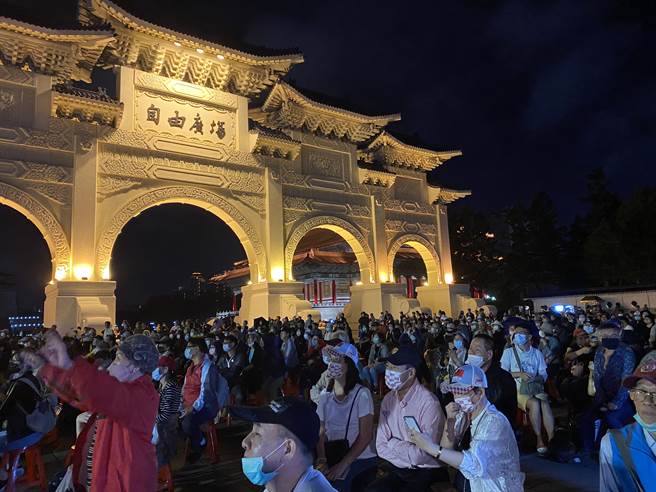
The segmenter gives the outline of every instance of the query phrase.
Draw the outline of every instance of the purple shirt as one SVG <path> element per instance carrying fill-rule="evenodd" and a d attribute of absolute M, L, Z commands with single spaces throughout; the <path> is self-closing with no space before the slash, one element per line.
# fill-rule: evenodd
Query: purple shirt
<path fill-rule="evenodd" d="M 379 422 L 376 439 L 377 454 L 398 468 L 436 468 L 442 466 L 439 462 L 409 441 L 409 431 L 403 419 L 404 416 L 411 416 L 415 418 L 422 433 L 428 434 L 433 442 L 440 442 L 445 421 L 444 413 L 436 396 L 415 380 L 403 399 L 399 401 L 397 390 L 387 394 L 382 401 Z"/>

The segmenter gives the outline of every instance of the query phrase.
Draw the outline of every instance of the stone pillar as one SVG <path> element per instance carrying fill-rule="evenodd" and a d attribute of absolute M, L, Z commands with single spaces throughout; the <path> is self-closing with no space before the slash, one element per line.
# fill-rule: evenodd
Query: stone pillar
<path fill-rule="evenodd" d="M 274 172 L 271 168 L 267 168 L 264 173 L 265 191 L 265 203 L 266 221 L 264 221 L 265 233 L 265 239 L 268 265 L 267 280 L 275 282 L 292 280 L 285 278 L 284 237 L 283 202 L 282 186 L 279 180 L 275 179 Z M 252 279 L 254 283 L 257 280 Z"/>
<path fill-rule="evenodd" d="M 44 306 L 44 324 L 49 325 L 56 324 L 60 333 L 66 333 L 78 326 L 102 327 L 105 321 L 115 321 L 116 300 L 114 294 L 116 283 L 102 280 L 109 277 L 108 272 L 95 272 L 96 200 L 98 145 L 96 138 L 77 136 L 75 144 L 71 222 L 71 277 L 64 280 L 55 280 L 46 287 L 46 300 Z"/>
<path fill-rule="evenodd" d="M 242 287 L 242 302 L 238 318 L 240 322 L 246 319 L 251 325 L 257 317 L 272 318 L 277 316 L 288 317 L 299 315 L 304 317 L 311 313 L 314 319 L 320 319 L 320 312 L 312 308 L 312 304 L 301 297 L 304 283 L 300 282 L 274 282 L 264 281 L 247 285 Z"/>
<path fill-rule="evenodd" d="M 376 282 L 387 282 L 391 280 L 393 276 L 393 271 L 388 271 L 387 242 L 385 231 L 385 213 L 384 206 L 378 202 L 375 196 L 371 196 L 370 201 L 372 229 L 374 244 L 374 250 L 376 265 L 376 272 L 374 272 Z M 368 279 L 360 279 L 364 282 Z"/>
<path fill-rule="evenodd" d="M 439 280 L 448 284 L 455 282 L 455 274 L 452 267 L 449 231 L 447 209 L 446 205 L 440 203 L 436 205 L 437 245 L 441 263 L 442 279 Z"/>
<path fill-rule="evenodd" d="M 396 319 L 401 312 L 406 313 L 415 311 L 420 309 L 420 303 L 415 299 L 410 299 L 405 296 L 405 286 L 401 284 L 391 283 L 361 283 L 363 284 L 351 286 L 351 298 L 349 303 L 345 306 L 344 311 L 345 316 L 353 329 L 357 327 L 357 321 L 362 311 L 376 315 L 384 311 L 389 311 Z"/>

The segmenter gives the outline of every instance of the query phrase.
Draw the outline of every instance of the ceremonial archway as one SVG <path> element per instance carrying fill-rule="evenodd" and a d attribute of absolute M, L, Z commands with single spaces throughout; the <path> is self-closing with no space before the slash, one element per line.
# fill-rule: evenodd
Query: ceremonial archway
<path fill-rule="evenodd" d="M 433 245 L 425 238 L 416 234 L 404 234 L 393 240 L 388 250 L 388 270 L 391 277 L 393 274 L 393 265 L 396 254 L 403 245 L 407 245 L 415 249 L 421 257 L 425 265 L 426 269 L 428 285 L 435 286 L 442 283 L 442 278 L 441 274 L 440 261 L 439 257 Z"/>
<path fill-rule="evenodd" d="M 108 225 L 102 233 L 98 242 L 96 266 L 101 273 L 104 279 L 109 279 L 111 275 L 110 267 L 111 255 L 116 239 L 125 225 L 134 217 L 140 213 L 154 206 L 165 204 L 185 204 L 199 207 L 213 214 L 226 223 L 239 239 L 246 253 L 249 263 L 251 281 L 256 282 L 262 277 L 266 276 L 266 260 L 265 251 L 258 235 L 254 228 L 238 210 L 223 197 L 199 187 L 187 186 L 177 186 L 156 189 L 139 196 L 125 204 L 119 211 L 114 214 Z"/>
<path fill-rule="evenodd" d="M 360 278 L 362 282 L 374 282 L 373 272 L 375 271 L 375 262 L 373 253 L 366 239 L 356 226 L 341 218 L 333 216 L 322 216 L 313 217 L 304 221 L 293 230 L 286 243 L 285 250 L 285 275 L 288 280 L 293 280 L 293 257 L 297 247 L 301 240 L 309 231 L 319 228 L 330 230 L 343 238 L 352 250 L 356 257 L 360 271 Z"/>
<path fill-rule="evenodd" d="M 0 204 L 6 205 L 22 214 L 37 227 L 43 236 L 48 246 L 52 260 L 52 279 L 62 279 L 67 277 L 70 266 L 70 249 L 67 237 L 63 229 L 53 214 L 36 200 L 25 192 L 8 184 L 0 182 Z"/>

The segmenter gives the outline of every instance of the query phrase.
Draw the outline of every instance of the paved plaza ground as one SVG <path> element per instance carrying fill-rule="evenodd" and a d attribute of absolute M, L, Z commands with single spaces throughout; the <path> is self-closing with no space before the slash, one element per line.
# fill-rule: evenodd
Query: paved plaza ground
<path fill-rule="evenodd" d="M 252 486 L 243 476 L 241 470 L 241 461 L 242 452 L 240 443 L 251 427 L 241 423 L 234 423 L 229 427 L 220 427 L 220 462 L 215 465 L 210 464 L 205 456 L 198 464 L 191 466 L 183 466 L 182 459 L 184 448 L 182 443 L 174 467 L 175 492 L 231 491 L 242 492 L 260 491 L 262 489 Z M 533 492 L 545 492 L 550 491 L 566 492 L 583 491 L 590 492 L 599 490 L 597 468 L 578 464 L 560 464 L 540 458 L 533 454 L 523 454 L 521 460 L 522 469 L 527 475 L 525 490 Z M 58 449 L 44 456 L 49 476 L 62 469 L 67 449 Z M 433 490 L 452 490 L 448 487 L 436 485 Z M 37 491 L 36 487 L 29 491 Z"/>

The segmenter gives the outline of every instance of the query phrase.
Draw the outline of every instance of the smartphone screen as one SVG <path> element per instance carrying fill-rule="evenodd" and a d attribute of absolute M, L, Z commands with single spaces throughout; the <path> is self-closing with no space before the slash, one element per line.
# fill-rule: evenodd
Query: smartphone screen
<path fill-rule="evenodd" d="M 421 431 L 416 420 L 413 416 L 404 416 L 403 418 L 406 425 L 408 427 L 413 430 L 417 432 L 421 432 Z"/>

